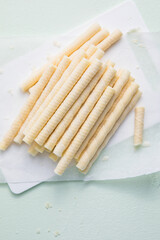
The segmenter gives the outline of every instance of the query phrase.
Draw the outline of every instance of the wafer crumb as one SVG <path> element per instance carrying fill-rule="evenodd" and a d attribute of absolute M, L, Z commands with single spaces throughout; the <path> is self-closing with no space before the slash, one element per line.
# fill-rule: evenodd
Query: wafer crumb
<path fill-rule="evenodd" d="M 131 29 L 127 32 L 128 34 L 138 32 L 140 31 L 140 28 L 134 28 L 132 29 Z"/>
<path fill-rule="evenodd" d="M 14 49 L 16 48 L 12 45 L 10 45 L 9 48 L 13 50 Z"/>
<path fill-rule="evenodd" d="M 55 40 L 54 39 L 53 44 L 54 46 L 60 48 L 61 47 L 61 43 L 59 41 Z"/>
<path fill-rule="evenodd" d="M 50 233 L 50 229 L 48 229 L 48 233 Z"/>
<path fill-rule="evenodd" d="M 137 39 L 133 39 L 132 41 L 134 44 L 138 44 L 138 40 Z"/>
<path fill-rule="evenodd" d="M 140 67 L 138 66 L 136 66 L 136 69 L 140 69 Z"/>
<path fill-rule="evenodd" d="M 38 68 L 34 65 L 32 67 L 31 65 L 31 70 L 34 71 Z"/>
<path fill-rule="evenodd" d="M 52 205 L 48 202 L 45 203 L 45 208 L 47 209 L 52 208 Z"/>
<path fill-rule="evenodd" d="M 62 212 L 62 209 L 58 209 L 59 212 Z"/>
<path fill-rule="evenodd" d="M 103 155 L 102 161 L 107 161 L 109 158 L 109 156 L 105 155 L 104 157 Z"/>
<path fill-rule="evenodd" d="M 53 56 L 49 55 L 46 57 L 46 60 L 50 61 Z"/>
<path fill-rule="evenodd" d="M 40 234 L 40 229 L 37 229 L 36 234 Z"/>
<path fill-rule="evenodd" d="M 14 96 L 13 90 L 11 89 L 9 89 L 8 92 L 11 96 Z"/>
<path fill-rule="evenodd" d="M 133 39 L 132 42 L 136 45 L 141 48 L 145 48 L 144 44 L 140 43 L 137 39 Z"/>
<path fill-rule="evenodd" d="M 57 231 L 55 233 L 54 231 L 54 236 L 57 237 L 61 234 Z"/>
<path fill-rule="evenodd" d="M 9 120 L 9 117 L 4 117 L 3 119 L 5 120 Z"/>
<path fill-rule="evenodd" d="M 141 43 L 137 45 L 139 46 L 137 47 L 145 48 L 145 46 Z"/>
<path fill-rule="evenodd" d="M 150 142 L 149 141 L 145 141 L 142 143 L 142 147 L 150 147 Z"/>

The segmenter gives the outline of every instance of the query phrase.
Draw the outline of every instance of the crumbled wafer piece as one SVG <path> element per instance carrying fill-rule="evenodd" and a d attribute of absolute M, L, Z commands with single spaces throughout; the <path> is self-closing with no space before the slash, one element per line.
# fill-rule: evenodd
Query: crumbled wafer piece
<path fill-rule="evenodd" d="M 54 39 L 53 44 L 54 46 L 60 48 L 61 48 L 61 43 L 59 41 L 55 40 Z"/>
<path fill-rule="evenodd" d="M 105 155 L 104 157 L 103 155 L 102 161 L 108 161 L 109 157 L 110 156 Z"/>
<path fill-rule="evenodd" d="M 143 147 L 150 147 L 151 145 L 149 141 L 143 141 L 142 146 Z"/>
<path fill-rule="evenodd" d="M 54 234 L 55 237 L 57 237 L 61 234 L 57 231 L 55 231 Z"/>
<path fill-rule="evenodd" d="M 47 209 L 52 208 L 52 205 L 48 202 L 45 203 L 45 208 Z"/>
<path fill-rule="evenodd" d="M 36 234 L 40 234 L 40 229 L 37 229 L 36 232 Z"/>
<path fill-rule="evenodd" d="M 11 96 L 14 96 L 13 89 L 9 89 L 8 92 Z"/>
<path fill-rule="evenodd" d="M 8 47 L 12 50 L 16 48 L 12 45 L 11 45 Z"/>

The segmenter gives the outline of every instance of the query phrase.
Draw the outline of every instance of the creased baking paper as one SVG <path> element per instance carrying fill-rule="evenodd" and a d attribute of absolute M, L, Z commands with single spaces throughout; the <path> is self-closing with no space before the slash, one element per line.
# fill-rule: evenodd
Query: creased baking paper
<path fill-rule="evenodd" d="M 145 107 L 145 119 L 144 146 L 138 149 L 133 148 L 134 115 L 133 111 L 129 115 L 99 157 L 89 173 L 86 176 L 78 172 L 73 163 L 62 177 L 54 175 L 55 164 L 48 157 L 47 153 L 33 157 L 28 154 L 28 146 L 24 144 L 19 146 L 14 144 L 5 152 L 0 152 L 0 168 L 3 175 L 0 180 L 2 182 L 7 182 L 13 192 L 19 193 L 43 181 L 96 180 L 118 179 L 123 178 L 134 177 L 155 172 L 160 171 L 160 99 L 159 68 L 158 70 L 159 56 L 159 47 L 160 33 L 155 34 L 149 33 L 135 5 L 130 1 L 125 3 L 87 23 L 69 33 L 56 38 L 63 46 L 93 22 L 98 22 L 103 26 L 111 31 L 119 27 L 123 31 L 124 36 L 120 42 L 107 51 L 103 60 L 110 59 L 116 63 L 116 69 L 121 68 L 129 69 L 132 75 L 140 86 L 143 96 L 137 105 Z M 0 76 L 0 123 L 1 129 L 0 136 L 2 137 L 9 127 L 12 120 L 16 115 L 26 99 L 27 95 L 22 93 L 19 88 L 20 84 L 31 70 L 31 66 L 38 66 L 44 62 L 47 56 L 59 50 L 53 43 L 53 39 L 47 41 L 39 47 L 18 58 L 13 58 L 2 66 L 4 72 Z M 28 40 L 32 45 L 32 39 Z M 17 41 L 13 38 L 13 43 Z"/>

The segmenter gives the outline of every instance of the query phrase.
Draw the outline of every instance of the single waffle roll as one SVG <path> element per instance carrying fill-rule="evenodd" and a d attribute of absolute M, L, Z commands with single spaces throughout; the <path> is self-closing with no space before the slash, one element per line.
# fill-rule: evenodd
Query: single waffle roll
<path fill-rule="evenodd" d="M 117 29 L 112 33 L 105 39 L 100 43 L 96 46 L 100 48 L 103 50 L 104 51 L 105 51 L 109 48 L 115 43 L 120 40 L 120 39 L 122 36 L 122 32 L 118 29 Z"/>
<path fill-rule="evenodd" d="M 59 159 L 60 158 L 53 153 L 50 153 L 49 156 L 50 160 L 51 159 L 55 162 L 57 162 Z"/>
<path fill-rule="evenodd" d="M 35 144 L 34 143 L 29 147 L 28 152 L 28 153 L 32 155 L 32 156 L 36 156 L 38 153 L 38 152 L 35 148 Z"/>
<path fill-rule="evenodd" d="M 135 118 L 134 133 L 134 146 L 136 147 L 141 145 L 143 141 L 143 136 L 144 120 L 144 115 L 145 111 L 144 107 L 136 107 L 135 110 Z"/>

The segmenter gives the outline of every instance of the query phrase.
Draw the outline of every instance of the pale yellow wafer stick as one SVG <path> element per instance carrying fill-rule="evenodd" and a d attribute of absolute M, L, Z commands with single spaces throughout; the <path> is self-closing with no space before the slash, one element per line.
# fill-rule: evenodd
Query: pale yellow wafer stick
<path fill-rule="evenodd" d="M 44 109 L 48 106 L 50 102 L 57 93 L 64 83 L 69 77 L 76 67 L 80 62 L 82 59 L 82 58 L 86 56 L 86 53 L 83 51 L 79 51 L 79 52 L 75 58 L 72 61 L 69 66 L 63 74 L 59 81 L 57 83 L 41 105 L 30 121 L 27 126 L 24 130 L 23 133 L 26 135 L 29 130 L 37 120 L 40 116 Z"/>
<path fill-rule="evenodd" d="M 80 48 L 80 49 L 74 52 L 70 57 L 71 61 L 73 61 L 75 57 L 79 54 L 80 51 L 84 51 L 86 52 L 89 47 L 91 45 L 88 45 L 88 48 L 87 47 L 86 51 L 85 50 Z M 87 55 L 86 53 L 86 57 L 87 59 Z"/>
<path fill-rule="evenodd" d="M 96 24 L 93 24 L 83 33 L 79 36 L 72 42 L 59 53 L 52 58 L 51 62 L 54 64 L 58 65 L 61 60 L 62 59 L 64 55 L 69 56 L 75 51 L 80 48 L 83 44 L 93 37 L 96 33 L 100 31 L 101 29 L 100 25 L 95 23 Z M 47 63 L 38 70 L 33 74 L 23 83 L 21 88 L 22 88 L 23 91 L 26 91 L 35 84 L 37 83 L 40 78 L 48 64 L 49 63 Z"/>
<path fill-rule="evenodd" d="M 21 144 L 24 137 L 25 129 L 33 117 L 37 111 L 48 95 L 59 80 L 66 69 L 70 63 L 70 59 L 68 57 L 64 56 L 64 57 L 60 63 L 56 70 L 49 81 L 44 90 L 35 104 L 33 108 L 25 121 L 22 126 L 19 132 L 15 138 L 14 141 L 17 143 Z M 30 126 L 32 126 L 33 122 L 32 123 L 31 121 Z M 32 93 L 34 90 L 35 89 L 32 89 Z M 35 85 L 34 87 L 36 87 Z M 27 133 L 27 130 L 26 131 Z"/>
<path fill-rule="evenodd" d="M 6 148 L 10 145 L 14 138 L 17 134 L 25 120 L 32 109 L 35 103 L 39 97 L 44 88 L 48 82 L 52 75 L 55 70 L 55 67 L 52 65 L 50 65 L 45 71 L 42 76 L 36 87 L 32 93 L 33 94 L 30 94 L 26 102 L 22 108 L 20 112 L 16 118 L 13 122 L 9 130 L 4 137 L 1 143 L 0 144 L 0 149 L 2 150 L 6 150 Z"/>
<path fill-rule="evenodd" d="M 94 138 L 90 141 L 90 143 L 85 150 L 81 156 L 77 165 L 76 165 L 80 170 L 84 170 L 86 168 L 90 161 L 93 157 L 100 146 L 103 142 L 108 133 L 110 132 L 116 122 L 119 118 L 122 113 L 125 109 L 128 104 L 137 91 L 139 86 L 135 83 L 133 82 L 130 86 L 126 91 L 123 96 L 120 100 L 117 105 L 113 111 L 103 124 L 101 128 Z"/>
<path fill-rule="evenodd" d="M 49 104 L 40 116 L 26 135 L 23 140 L 28 144 L 31 144 L 48 121 L 52 116 L 56 110 L 71 90 L 87 68 L 89 64 L 89 62 L 87 59 L 83 58 L 79 64 L 77 66 L 68 79 L 63 85 L 56 95 L 53 98 Z"/>
<path fill-rule="evenodd" d="M 100 146 L 98 150 L 89 163 L 85 170 L 81 171 L 82 173 L 87 174 L 91 167 L 97 159 L 103 149 L 105 148 L 109 141 L 115 133 L 119 127 L 125 119 L 129 113 L 134 107 L 136 105 L 142 94 L 140 91 L 137 91 L 137 92 L 133 97 L 131 100 L 131 101 L 127 106 L 120 117 L 115 124 L 110 132 L 109 132 L 101 146 Z"/>
<path fill-rule="evenodd" d="M 35 85 L 28 89 L 28 92 L 31 93 L 36 86 L 37 82 Z"/>
<path fill-rule="evenodd" d="M 121 69 L 117 70 L 117 71 L 115 76 L 110 83 L 110 86 L 113 87 L 119 78 L 121 74 L 123 71 L 124 70 Z"/>
<path fill-rule="evenodd" d="M 141 145 L 143 141 L 143 136 L 144 120 L 144 114 L 145 110 L 144 107 L 136 107 L 135 110 L 135 119 L 134 134 L 134 146 L 136 147 Z"/>
<path fill-rule="evenodd" d="M 86 51 L 87 51 L 87 50 L 90 46 L 91 44 L 96 45 L 98 44 L 106 38 L 109 34 L 109 32 L 107 30 L 103 29 L 97 33 L 88 41 L 84 44 L 82 46 L 80 49 L 82 49 Z M 72 60 L 76 55 L 78 50 L 76 51 L 70 56 Z"/>
<path fill-rule="evenodd" d="M 95 45 L 91 44 L 86 52 L 88 60 L 95 52 L 96 52 L 97 48 Z"/>
<path fill-rule="evenodd" d="M 103 112 L 94 126 L 83 143 L 78 151 L 75 156 L 75 159 L 78 160 L 80 156 L 86 147 L 88 143 L 92 137 L 95 133 L 97 129 L 100 125 L 109 111 L 115 101 L 119 95 L 123 87 L 124 87 L 128 80 L 130 75 L 129 71 L 125 70 L 124 69 L 121 73 L 120 77 L 119 77 L 114 86 L 115 94 L 113 98 L 107 106 Z M 117 76 L 116 77 L 117 79 Z M 112 81 L 111 82 L 112 84 Z"/>
<path fill-rule="evenodd" d="M 39 146 L 36 142 L 33 142 L 30 147 L 28 152 L 34 156 L 34 152 L 35 154 L 42 153 L 43 153 L 45 149 L 44 148 L 43 146 Z"/>
<path fill-rule="evenodd" d="M 95 59 L 101 59 L 104 55 L 104 51 L 99 48 L 97 48 L 96 52 L 90 57 L 90 61 L 93 61 Z"/>
<path fill-rule="evenodd" d="M 107 37 L 108 37 L 109 33 L 106 29 L 103 29 L 97 33 L 88 41 L 90 45 L 91 44 L 97 45 L 101 42 Z"/>
<path fill-rule="evenodd" d="M 120 100 L 124 94 L 125 92 L 131 84 L 132 83 L 132 79 L 130 75 L 128 82 L 124 85 L 124 86 L 119 94 L 119 95 L 113 103 L 111 108 L 107 114 L 105 118 L 107 118 L 109 114 L 113 111 L 117 104 Z"/>
<path fill-rule="evenodd" d="M 50 160 L 51 159 L 55 162 L 57 162 L 59 159 L 60 158 L 53 153 L 50 153 L 49 156 Z"/>
<path fill-rule="evenodd" d="M 104 51 L 105 51 L 109 48 L 115 43 L 119 40 L 120 40 L 121 36 L 122 36 L 122 32 L 118 29 L 116 30 L 112 33 L 105 39 L 100 43 L 96 46 L 100 48 L 103 50 Z"/>
<path fill-rule="evenodd" d="M 66 131 L 56 146 L 53 152 L 58 156 L 62 156 L 62 154 L 64 151 L 68 146 L 80 127 L 83 123 L 90 112 L 93 108 L 95 104 L 98 100 L 109 83 L 114 76 L 116 71 L 111 67 L 109 67 L 95 88 L 90 95 L 87 100 L 78 113 L 67 130 Z"/>
<path fill-rule="evenodd" d="M 46 142 L 45 147 L 47 149 L 51 151 L 53 149 L 60 138 L 64 133 L 67 128 L 72 121 L 75 116 L 79 110 L 80 108 L 86 100 L 91 92 L 94 88 L 99 80 L 107 69 L 108 68 L 108 64 L 104 64 L 100 71 L 99 71 L 79 97 L 72 107 L 67 113 L 50 137 L 48 141 Z"/>
<path fill-rule="evenodd" d="M 43 153 L 45 149 L 44 146 L 42 146 L 38 145 L 35 141 L 35 148 L 39 153 Z"/>
<path fill-rule="evenodd" d="M 97 46 L 91 45 L 90 45 L 87 51 L 88 52 L 86 52 L 88 57 L 87 58 L 91 60 L 89 61 L 93 61 L 95 59 L 101 59 L 104 55 L 104 51 L 102 49 L 95 47 Z M 79 53 L 75 53 L 75 57 L 76 55 L 77 54 Z"/>
<path fill-rule="evenodd" d="M 38 152 L 35 148 L 35 143 L 34 143 L 29 147 L 28 152 L 29 153 L 33 156 L 35 156 L 39 153 Z"/>
<path fill-rule="evenodd" d="M 93 109 L 84 123 L 71 143 L 60 160 L 55 170 L 55 173 L 61 176 L 69 164 L 72 160 L 79 148 L 89 132 L 92 127 L 112 97 L 114 93 L 114 92 L 113 88 L 109 87 L 107 87 L 107 88 L 102 95 Z"/>
<path fill-rule="evenodd" d="M 21 86 L 21 90 L 24 92 L 28 91 L 28 89 L 29 89 L 35 85 L 41 77 L 47 67 L 47 64 L 46 64 L 39 69 L 38 70 L 34 70 L 28 78 L 23 82 Z"/>
<path fill-rule="evenodd" d="M 95 60 L 88 68 L 81 78 L 77 83 L 72 90 L 68 95 L 48 122 L 44 127 L 35 140 L 38 144 L 42 146 L 46 141 L 55 128 L 65 115 L 67 112 L 72 106 L 79 96 L 89 83 L 99 70 L 102 65 L 102 64 L 99 60 Z"/>
<path fill-rule="evenodd" d="M 114 87 L 115 83 L 116 83 L 120 76 L 123 71 L 122 69 L 118 69 L 115 76 L 111 81 L 109 85 L 112 87 Z M 110 63 L 110 60 L 109 61 Z M 115 64 L 114 63 L 114 65 L 115 65 Z"/>
<path fill-rule="evenodd" d="M 109 32 L 107 30 L 103 29 L 97 33 L 88 41 L 80 48 L 86 51 L 90 45 L 90 44 L 97 45 L 106 38 L 109 34 Z"/>
<path fill-rule="evenodd" d="M 22 143 L 24 136 L 23 130 L 25 129 L 26 125 L 26 120 L 21 127 L 18 133 L 14 139 L 14 142 L 20 144 Z"/>
<path fill-rule="evenodd" d="M 115 63 L 110 60 L 107 60 L 107 65 L 110 66 L 114 67 L 115 65 Z M 117 72 L 116 73 L 117 75 Z"/>

